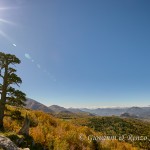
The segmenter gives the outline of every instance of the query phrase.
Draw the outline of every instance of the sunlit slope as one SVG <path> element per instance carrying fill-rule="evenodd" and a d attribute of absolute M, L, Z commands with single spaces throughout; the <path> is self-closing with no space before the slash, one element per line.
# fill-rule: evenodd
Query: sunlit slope
<path fill-rule="evenodd" d="M 116 149 L 121 150 L 124 148 L 128 150 L 135 150 L 138 148 L 132 148 L 134 147 L 130 144 L 124 142 L 120 142 L 116 140 L 111 140 L 100 142 L 102 141 L 97 141 L 89 139 L 89 136 L 96 136 L 94 137 L 102 136 L 102 132 L 96 132 L 92 129 L 86 126 L 84 126 L 76 125 L 70 122 L 60 120 L 46 113 L 39 111 L 35 111 L 27 109 L 22 108 L 18 108 L 18 111 L 22 112 L 21 113 L 22 119 L 27 113 L 30 118 L 31 122 L 30 134 L 33 138 L 35 142 L 39 144 L 42 148 L 42 149 L 53 150 L 51 149 L 58 150 L 85 150 L 106 149 Z M 5 127 L 7 131 L 17 133 L 21 127 L 23 120 L 9 117 L 5 117 Z M 12 111 L 17 108 L 11 107 L 7 107 Z"/>

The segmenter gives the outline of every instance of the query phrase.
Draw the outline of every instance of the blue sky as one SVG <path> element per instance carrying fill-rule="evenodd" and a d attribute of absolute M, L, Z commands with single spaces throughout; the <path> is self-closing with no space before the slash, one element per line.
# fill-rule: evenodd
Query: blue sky
<path fill-rule="evenodd" d="M 128 106 L 148 106 L 150 103 L 150 0 L 132 0 L 93 0 L 43 0 L 0 0 L 0 51 L 14 54 L 20 58 L 22 62 L 17 68 L 18 74 L 22 77 L 23 83 L 20 88 L 26 93 L 28 97 L 32 98 L 48 106 L 54 104 L 67 107 L 81 107 Z"/>

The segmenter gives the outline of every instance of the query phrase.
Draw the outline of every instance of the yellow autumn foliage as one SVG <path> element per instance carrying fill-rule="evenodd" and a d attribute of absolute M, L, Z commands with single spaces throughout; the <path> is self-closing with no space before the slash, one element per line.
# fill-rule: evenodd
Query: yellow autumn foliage
<path fill-rule="evenodd" d="M 22 108 L 18 110 L 21 112 L 22 116 L 28 115 L 32 123 L 36 125 L 30 128 L 30 136 L 32 136 L 35 142 L 36 143 L 40 143 L 45 149 L 50 150 L 89 150 L 100 149 L 121 150 L 137 150 L 137 148 L 131 147 L 133 146 L 129 144 L 124 142 L 120 142 L 116 140 L 114 141 L 105 141 L 103 142 L 99 141 L 95 143 L 95 142 L 88 140 L 88 135 L 93 135 L 97 136 L 102 134 L 99 132 L 95 132 L 90 128 L 83 126 L 76 125 L 70 122 L 61 120 L 52 116 L 52 115 L 39 111 L 28 110 L 24 108 Z M 12 132 L 12 131 L 17 133 L 21 127 L 22 123 L 18 120 L 14 120 L 10 117 L 5 117 L 4 122 L 5 129 Z M 16 109 L 12 107 L 11 107 L 7 107 L 11 110 Z"/>

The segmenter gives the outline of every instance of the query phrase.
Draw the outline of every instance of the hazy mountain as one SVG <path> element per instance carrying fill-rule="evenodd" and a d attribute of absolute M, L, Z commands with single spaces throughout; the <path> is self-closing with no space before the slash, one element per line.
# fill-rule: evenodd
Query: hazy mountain
<path fill-rule="evenodd" d="M 68 108 L 67 110 L 74 113 L 85 113 L 85 111 L 83 111 L 77 108 Z"/>
<path fill-rule="evenodd" d="M 124 113 L 120 115 L 120 117 L 131 118 L 138 118 L 138 116 L 130 114 L 131 113 Z"/>
<path fill-rule="evenodd" d="M 84 108 L 81 110 L 88 112 L 93 113 L 100 116 L 113 116 L 111 115 L 119 116 L 123 113 L 125 113 L 127 109 L 125 108 L 104 108 L 90 109 Z"/>
<path fill-rule="evenodd" d="M 69 113 L 71 112 L 66 109 L 66 108 L 56 105 L 52 105 L 48 107 L 52 110 L 54 111 L 52 112 L 58 113 L 62 112 L 67 113 L 67 112 Z"/>
<path fill-rule="evenodd" d="M 32 109 L 35 110 L 41 110 L 41 111 L 53 113 L 53 110 L 52 110 L 48 107 L 32 99 L 28 98 L 27 99 L 26 104 L 26 108 Z"/>
<path fill-rule="evenodd" d="M 95 116 L 97 115 L 89 112 L 83 111 L 78 108 L 68 108 L 69 111 L 78 115 L 91 116 Z"/>
<path fill-rule="evenodd" d="M 131 116 L 133 117 L 134 116 L 141 118 L 150 118 L 150 107 L 130 107 L 128 108 L 102 108 L 92 109 L 82 108 L 81 110 L 92 113 L 96 114 L 100 116 L 111 116 L 113 115 L 117 116 L 121 116 L 122 114 L 126 114 L 126 113 Z"/>
<path fill-rule="evenodd" d="M 129 118 L 129 116 L 133 118 L 150 118 L 150 107 L 130 107 L 132 108 L 128 108 L 125 113 L 121 114 L 121 116 L 126 116 L 126 114 Z"/>
<path fill-rule="evenodd" d="M 136 114 L 138 116 L 145 111 L 143 108 L 137 107 L 130 107 L 132 108 L 128 108 L 126 112 L 127 113 L 132 114 Z"/>
<path fill-rule="evenodd" d="M 141 118 L 150 118 L 150 107 L 132 107 L 128 109 L 127 112 L 128 113 L 132 115 L 135 115 Z"/>

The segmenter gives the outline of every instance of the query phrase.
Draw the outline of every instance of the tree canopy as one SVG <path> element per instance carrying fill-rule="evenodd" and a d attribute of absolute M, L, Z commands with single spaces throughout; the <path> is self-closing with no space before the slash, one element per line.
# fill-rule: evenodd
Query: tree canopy
<path fill-rule="evenodd" d="M 7 104 L 15 106 L 25 106 L 26 96 L 23 92 L 13 87 L 15 85 L 20 86 L 20 85 L 22 82 L 21 78 L 16 74 L 17 70 L 15 69 L 15 65 L 21 63 L 20 59 L 16 57 L 17 56 L 11 54 L 7 54 L 0 52 L 0 129 L 1 131 L 4 127 L 3 126 L 3 120 L 4 116 L 5 106 Z"/>

